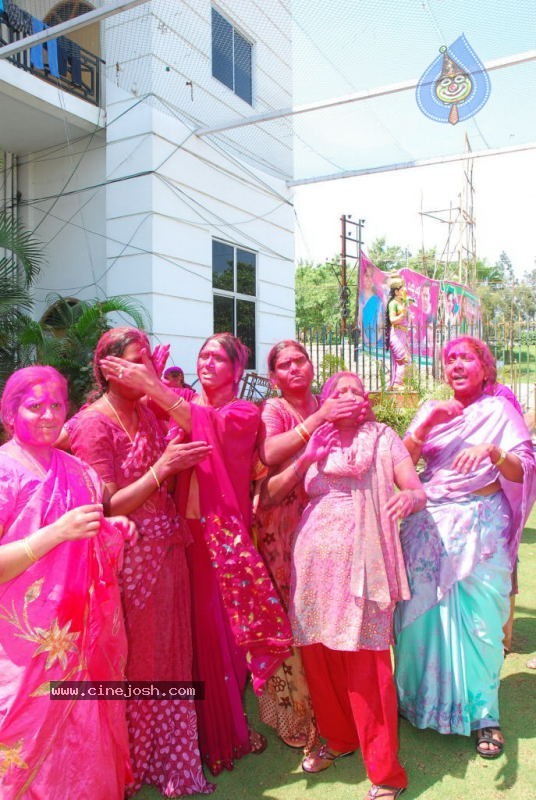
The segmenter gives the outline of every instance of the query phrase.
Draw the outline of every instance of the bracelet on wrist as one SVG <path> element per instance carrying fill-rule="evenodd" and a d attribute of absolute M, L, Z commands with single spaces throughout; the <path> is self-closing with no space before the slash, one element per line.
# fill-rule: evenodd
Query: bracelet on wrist
<path fill-rule="evenodd" d="M 293 429 L 296 434 L 301 438 L 305 445 L 310 439 L 311 435 L 303 423 L 300 423 L 293 428 Z"/>
<path fill-rule="evenodd" d="M 153 466 L 149 466 L 149 469 L 156 483 L 158 489 L 162 488 L 161 487 L 161 484 L 158 478 L 156 471 Z"/>
<path fill-rule="evenodd" d="M 498 459 L 494 462 L 493 461 L 493 465 L 497 467 L 501 465 L 506 459 L 508 454 L 504 449 L 500 448 L 499 447 L 499 452 L 500 454 Z"/>
<path fill-rule="evenodd" d="M 31 547 L 29 540 L 29 536 L 22 539 L 22 544 L 26 555 L 30 562 L 34 563 L 38 561 L 39 557 L 35 554 Z"/>
<path fill-rule="evenodd" d="M 177 399 L 175 403 L 170 406 L 166 411 L 168 413 L 177 408 L 184 402 L 184 398 L 182 396 Z"/>

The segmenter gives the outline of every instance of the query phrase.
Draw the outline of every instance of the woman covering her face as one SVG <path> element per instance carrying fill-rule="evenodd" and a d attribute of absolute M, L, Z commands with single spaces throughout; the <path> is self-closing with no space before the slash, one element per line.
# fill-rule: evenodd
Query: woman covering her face
<path fill-rule="evenodd" d="M 301 455 L 287 469 L 270 479 L 275 493 L 294 471 L 304 475 L 308 501 L 294 539 L 289 613 L 296 645 L 300 647 L 319 731 L 327 742 L 302 760 L 302 768 L 309 773 L 318 773 L 330 767 L 337 758 L 360 748 L 371 785 L 367 798 L 396 799 L 407 786 L 407 776 L 398 759 L 397 708 L 389 648 L 393 641 L 392 628 L 395 603 L 410 596 L 396 522 L 424 505 L 425 498 L 409 454 L 394 430 L 369 418 L 369 405 L 360 380 L 354 373 L 341 372 L 326 381 L 320 400 L 344 399 L 353 405 L 353 412 L 317 429 Z"/>
<path fill-rule="evenodd" d="M 259 423 L 259 409 L 252 403 L 237 398 L 237 391 L 247 360 L 247 349 L 240 340 L 228 333 L 216 334 L 205 341 L 198 355 L 197 370 L 202 392 L 185 389 L 172 390 L 159 381 L 149 359 L 145 356 L 136 364 L 111 356 L 103 360 L 110 376 L 121 373 L 124 384 L 147 396 L 169 414 L 176 424 L 169 434 L 179 433 L 189 439 L 206 441 L 210 448 L 209 455 L 178 480 L 178 509 L 187 521 L 193 540 L 188 552 L 192 581 L 193 679 L 205 681 L 205 699 L 197 704 L 201 756 L 214 774 L 233 767 L 234 760 L 249 753 L 261 753 L 267 741 L 257 732 L 250 729 L 243 707 L 243 697 L 248 671 L 252 674 L 254 688 L 258 693 L 289 652 L 291 635 L 288 621 L 260 556 L 250 540 L 251 513 L 250 484 Z"/>
<path fill-rule="evenodd" d="M 521 415 L 505 397 L 487 395 L 486 386 L 495 382 L 495 363 L 486 343 L 469 336 L 450 340 L 443 352 L 445 374 L 454 396 L 449 401 L 427 401 L 415 416 L 404 441 L 415 462 L 422 457 L 427 465 L 420 478 L 427 497 L 426 508 L 402 524 L 402 539 L 412 596 L 397 609 L 397 659 L 396 678 L 402 714 L 417 727 L 468 736 L 475 731 L 477 753 L 487 759 L 501 755 L 505 742 L 500 727 L 498 694 L 503 655 L 503 626 L 509 615 L 511 579 L 521 532 L 535 498 L 534 478 L 536 469 L 530 435 Z"/>
<path fill-rule="evenodd" d="M 101 395 L 94 403 L 86 407 L 68 423 L 73 451 L 93 466 L 105 484 L 111 513 L 123 513 L 136 523 L 140 535 L 137 544 L 126 554 L 122 572 L 122 593 L 128 639 L 127 678 L 132 681 L 192 681 L 192 638 L 190 612 L 190 588 L 186 552 L 191 536 L 183 521 L 178 517 L 172 494 L 176 474 L 207 457 L 210 447 L 202 440 L 186 444 L 174 439 L 166 445 L 161 427 L 151 410 L 141 400 L 143 393 L 129 386 L 120 370 L 114 372 L 106 365 L 111 357 L 119 357 L 129 369 L 141 364 L 142 358 L 149 354 L 149 343 L 145 334 L 134 328 L 123 327 L 109 330 L 100 338 L 94 356 L 94 372 Z M 203 775 L 198 746 L 195 706 L 193 699 L 165 700 L 132 697 L 126 703 L 134 781 L 127 788 L 130 797 L 144 784 L 156 786 L 165 797 L 211 791 Z"/>
<path fill-rule="evenodd" d="M 117 576 L 125 538 L 135 537 L 134 526 L 124 517 L 103 519 L 102 484 L 94 471 L 82 461 L 55 448 L 67 411 L 67 381 L 52 367 L 35 367 L 20 369 L 7 380 L 1 403 L 2 421 L 11 438 L 0 449 L 0 796 L 5 800 L 24 797 L 58 800 L 76 796 L 96 800 L 123 800 L 126 783 L 131 779 L 124 703 L 121 699 L 51 698 L 51 681 L 121 681 L 125 679 L 126 641 Z"/>

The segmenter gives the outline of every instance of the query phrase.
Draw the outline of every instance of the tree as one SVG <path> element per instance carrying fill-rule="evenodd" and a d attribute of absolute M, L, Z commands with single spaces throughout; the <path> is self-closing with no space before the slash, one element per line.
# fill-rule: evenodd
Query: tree
<path fill-rule="evenodd" d="M 298 328 L 317 327 L 325 326 L 332 327 L 340 323 L 341 315 L 339 296 L 339 284 L 337 278 L 339 267 L 335 265 L 325 264 L 314 265 L 310 263 L 302 263 L 297 268 L 295 278 L 296 300 L 296 323 Z"/>
<path fill-rule="evenodd" d="M 146 315 L 142 307 L 131 299 L 123 296 L 115 296 L 102 300 L 78 301 L 74 302 L 59 295 L 47 299 L 51 308 L 42 322 L 30 321 L 21 335 L 21 344 L 25 349 L 33 354 L 33 358 L 39 363 L 53 366 L 67 378 L 71 403 L 74 409 L 78 409 L 85 400 L 93 385 L 92 359 L 94 350 L 101 335 L 111 327 L 108 317 L 110 313 L 120 313 L 128 316 L 134 325 L 142 330 L 145 326 Z"/>
<path fill-rule="evenodd" d="M 378 237 L 372 243 L 367 252 L 369 259 L 380 269 L 386 271 L 391 271 L 398 270 L 406 266 L 406 262 L 409 258 L 409 254 L 399 246 L 395 246 L 387 245 L 385 237 Z"/>

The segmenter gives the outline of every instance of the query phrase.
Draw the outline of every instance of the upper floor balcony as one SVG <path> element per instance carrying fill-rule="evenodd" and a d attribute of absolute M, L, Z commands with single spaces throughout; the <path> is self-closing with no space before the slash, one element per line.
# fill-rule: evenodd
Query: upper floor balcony
<path fill-rule="evenodd" d="M 103 60 L 76 42 L 64 36 L 60 37 L 16 54 L 8 58 L 11 63 L 28 72 L 96 105 L 100 105 L 100 66 Z M 0 46 L 10 44 L 47 27 L 45 23 L 34 17 L 10 0 L 0 0 Z"/>
<path fill-rule="evenodd" d="M 83 134 L 102 126 L 101 67 L 103 60 L 72 39 L 62 36 L 0 60 L 0 149 L 16 153 L 32 152 Z M 0 0 L 0 47 L 20 40 L 48 26 L 11 0 Z"/>

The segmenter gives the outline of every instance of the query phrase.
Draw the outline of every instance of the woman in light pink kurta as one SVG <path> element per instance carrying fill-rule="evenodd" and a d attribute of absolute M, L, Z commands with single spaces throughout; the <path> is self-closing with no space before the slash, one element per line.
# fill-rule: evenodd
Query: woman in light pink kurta
<path fill-rule="evenodd" d="M 406 516 L 424 504 L 424 496 L 409 454 L 397 435 L 388 426 L 369 420 L 362 422 L 362 410 L 368 406 L 360 379 L 353 373 L 338 373 L 325 384 L 322 397 L 351 397 L 355 404 L 354 416 L 320 428 L 291 469 L 305 474 L 305 487 L 309 500 L 295 537 L 290 612 L 295 644 L 300 646 L 319 729 L 328 742 L 305 758 L 301 767 L 310 774 L 323 771 L 342 755 L 360 748 L 372 786 L 367 797 L 395 800 L 408 784 L 406 774 L 398 759 L 397 708 L 390 658 L 393 616 L 396 603 L 409 595 L 396 519 Z M 402 490 L 394 495 L 396 485 Z"/>

